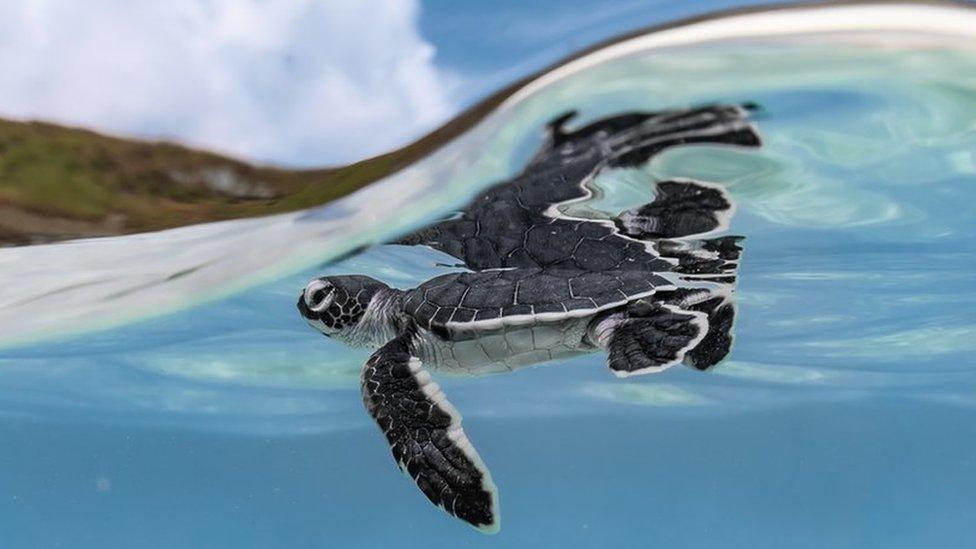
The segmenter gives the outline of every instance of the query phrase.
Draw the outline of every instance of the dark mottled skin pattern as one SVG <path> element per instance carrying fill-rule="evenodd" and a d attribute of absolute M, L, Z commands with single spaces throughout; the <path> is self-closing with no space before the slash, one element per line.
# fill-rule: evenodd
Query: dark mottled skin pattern
<path fill-rule="evenodd" d="M 320 320 L 330 329 L 339 330 L 355 325 L 361 318 L 374 294 L 379 290 L 388 286 L 370 277 L 361 275 L 345 275 L 337 277 L 322 277 L 318 280 L 328 284 L 311 297 L 315 303 L 320 303 L 326 296 L 329 291 L 334 292 L 334 299 L 331 305 L 322 311 L 313 311 L 306 304 L 303 298 L 298 299 L 298 309 L 305 318 Z"/>
<path fill-rule="evenodd" d="M 448 432 L 452 425 L 452 419 L 449 413 L 426 395 L 408 365 L 411 355 L 408 333 L 385 345 L 368 360 L 363 373 L 361 385 L 364 402 L 368 411 L 378 424 L 389 442 L 393 456 L 400 468 L 412 477 L 417 485 L 432 503 L 442 507 L 449 513 L 475 526 L 484 527 L 494 523 L 492 499 L 495 495 L 483 489 L 484 475 L 467 455 L 448 438 Z"/>
<path fill-rule="evenodd" d="M 678 311 L 669 310 L 659 303 L 647 300 L 639 300 L 629 304 L 627 308 L 627 319 L 614 329 L 608 349 L 608 364 L 611 370 L 629 373 L 653 370 L 671 362 L 700 334 L 701 328 L 691 321 L 692 315 Z"/>
<path fill-rule="evenodd" d="M 733 304 L 724 300 L 720 297 L 713 297 L 700 303 L 683 307 L 687 310 L 702 312 L 708 314 L 708 330 L 702 340 L 691 350 L 685 356 L 685 362 L 698 370 L 706 370 L 719 363 L 729 353 L 732 343 L 732 330 L 735 313 L 735 309 Z M 676 293 L 681 295 L 691 293 L 691 290 L 679 289 Z"/>

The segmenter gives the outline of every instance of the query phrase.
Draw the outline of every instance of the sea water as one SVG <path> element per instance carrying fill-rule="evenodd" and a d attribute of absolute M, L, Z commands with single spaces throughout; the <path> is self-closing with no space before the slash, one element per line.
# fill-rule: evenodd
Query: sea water
<path fill-rule="evenodd" d="M 492 161 L 474 168 L 466 194 L 517 173 L 541 141 L 543 122 L 568 109 L 580 110 L 581 123 L 607 114 L 718 102 L 754 102 L 762 149 L 691 146 L 670 150 L 640 168 L 603 173 L 593 184 L 601 191 L 587 207 L 609 215 L 650 200 L 654 181 L 674 177 L 703 179 L 726 186 L 738 204 L 730 233 L 746 236 L 740 270 L 735 347 L 727 360 L 708 374 L 677 367 L 658 375 L 615 379 L 600 353 L 489 377 L 438 377 L 500 489 L 502 531 L 487 538 L 429 505 L 410 480 L 399 474 L 380 433 L 362 407 L 357 378 L 369 351 L 349 349 L 309 329 L 294 308 L 298 293 L 310 278 L 324 274 L 364 273 L 404 289 L 451 269 L 456 260 L 422 248 L 379 246 L 337 262 L 325 255 L 303 268 L 199 305 L 112 327 L 0 349 L 0 547 L 976 547 L 976 61 L 976 53 L 938 47 L 882 48 L 814 40 L 689 46 L 626 56 L 564 78 L 518 106 L 485 153 Z M 463 203 L 457 192 L 424 196 L 444 217 Z"/>

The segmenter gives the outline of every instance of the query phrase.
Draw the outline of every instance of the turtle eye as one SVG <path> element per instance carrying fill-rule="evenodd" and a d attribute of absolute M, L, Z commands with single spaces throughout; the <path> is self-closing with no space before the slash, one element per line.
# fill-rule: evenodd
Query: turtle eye
<path fill-rule="evenodd" d="M 318 312 L 328 308 L 333 302 L 335 295 L 335 287 L 329 283 L 321 280 L 314 280 L 305 288 L 304 295 L 305 304 L 312 310 Z"/>

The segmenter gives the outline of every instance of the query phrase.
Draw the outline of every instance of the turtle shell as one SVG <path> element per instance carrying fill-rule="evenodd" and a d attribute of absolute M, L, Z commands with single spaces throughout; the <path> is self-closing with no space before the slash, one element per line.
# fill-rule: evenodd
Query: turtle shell
<path fill-rule="evenodd" d="M 419 325 L 443 336 L 454 337 L 464 332 L 485 332 L 516 325 L 527 325 L 542 322 L 557 322 L 591 315 L 674 287 L 666 278 L 649 271 L 629 270 L 612 270 L 597 272 L 563 269 L 516 268 L 512 269 L 494 269 L 476 272 L 452 273 L 436 277 L 404 294 L 404 309 Z"/>

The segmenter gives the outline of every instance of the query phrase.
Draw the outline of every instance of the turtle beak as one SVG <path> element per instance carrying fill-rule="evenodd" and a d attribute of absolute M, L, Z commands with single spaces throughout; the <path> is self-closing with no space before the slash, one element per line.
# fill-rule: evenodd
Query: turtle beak
<path fill-rule="evenodd" d="M 307 304 L 304 292 L 299 297 L 297 304 L 297 308 L 302 317 L 305 319 L 308 324 L 326 337 L 331 338 L 330 334 L 325 331 L 322 326 L 317 315 Z"/>
<path fill-rule="evenodd" d="M 308 307 L 305 302 L 304 291 L 299 297 L 297 303 L 297 307 L 299 312 L 304 319 L 310 319 L 311 311 Z"/>

